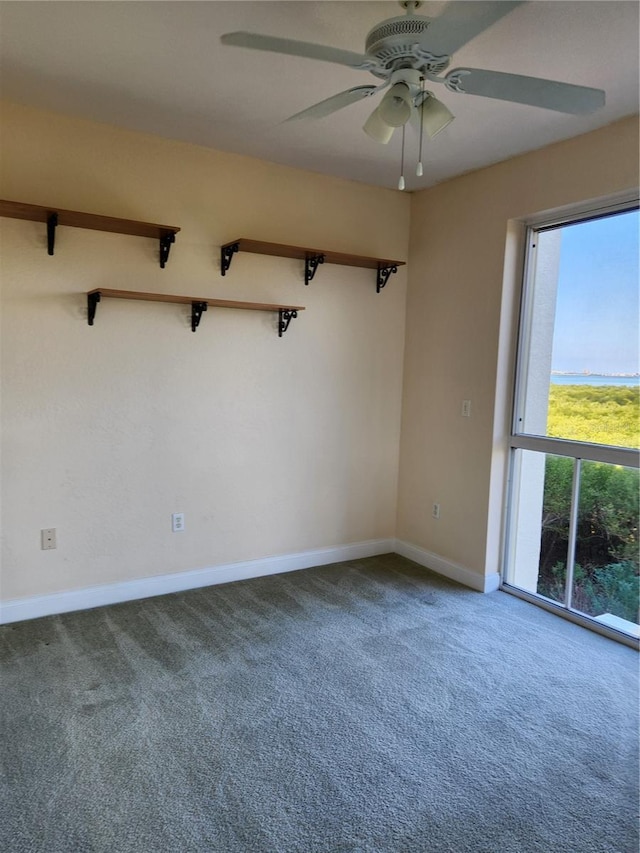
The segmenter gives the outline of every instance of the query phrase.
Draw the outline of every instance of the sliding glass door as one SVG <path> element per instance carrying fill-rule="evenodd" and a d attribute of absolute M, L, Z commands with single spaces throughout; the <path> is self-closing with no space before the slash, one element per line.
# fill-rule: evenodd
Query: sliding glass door
<path fill-rule="evenodd" d="M 638 285 L 638 209 L 627 206 L 566 221 L 545 223 L 529 229 L 519 347 L 516 400 L 511 441 L 510 490 L 503 587 L 612 630 L 626 637 L 640 637 L 638 610 L 639 572 L 639 523 L 640 365 Z"/>

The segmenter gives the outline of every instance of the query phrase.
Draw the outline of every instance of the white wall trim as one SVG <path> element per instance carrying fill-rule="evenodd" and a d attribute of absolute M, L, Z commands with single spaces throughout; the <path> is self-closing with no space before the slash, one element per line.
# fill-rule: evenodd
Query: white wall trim
<path fill-rule="evenodd" d="M 49 594 L 0 602 L 0 625 L 19 621 L 86 609 L 229 582 L 293 571 L 394 552 L 441 575 L 481 592 L 491 592 L 499 589 L 500 577 L 498 572 L 483 576 L 467 568 L 405 541 L 390 538 L 365 541 L 339 546 L 216 566 Z"/>
<path fill-rule="evenodd" d="M 394 552 L 395 540 L 391 538 L 373 540 L 279 556 L 275 556 L 164 575 L 155 576 L 38 596 L 0 602 L 0 625 L 8 623 L 139 599 L 239 580 L 303 569 Z"/>
<path fill-rule="evenodd" d="M 481 575 L 469 569 L 410 543 L 396 539 L 395 548 L 396 553 L 448 578 L 480 592 L 487 593 L 497 590 L 500 584 L 500 576 L 497 572 L 486 575 Z"/>

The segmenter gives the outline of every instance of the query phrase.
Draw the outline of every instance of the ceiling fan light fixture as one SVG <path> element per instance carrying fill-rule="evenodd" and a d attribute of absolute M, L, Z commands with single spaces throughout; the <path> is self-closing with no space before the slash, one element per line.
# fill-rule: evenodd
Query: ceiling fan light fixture
<path fill-rule="evenodd" d="M 440 131 L 444 129 L 453 121 L 455 117 L 446 106 L 431 93 L 427 92 L 424 100 L 421 106 L 422 120 L 422 124 L 424 129 L 430 138 L 434 138 Z"/>
<path fill-rule="evenodd" d="M 375 141 L 382 144 L 388 144 L 393 134 L 395 128 L 387 124 L 380 116 L 378 106 L 371 114 L 363 126 L 363 130 Z"/>
<path fill-rule="evenodd" d="M 412 97 L 409 87 L 404 83 L 396 83 L 383 98 L 378 109 L 380 117 L 384 122 L 392 127 L 399 127 L 405 125 L 411 116 L 412 106 Z"/>
<path fill-rule="evenodd" d="M 501 19 L 523 0 L 493 0 L 481 3 L 447 3 L 441 15 L 436 18 L 416 14 L 422 0 L 398 0 L 408 15 L 383 20 L 368 32 L 364 53 L 281 37 L 245 32 L 226 33 L 221 38 L 222 44 L 332 63 L 373 74 L 381 83 L 353 87 L 303 110 L 287 119 L 323 118 L 384 89 L 386 94 L 362 127 L 369 137 L 381 144 L 389 143 L 396 128 L 401 128 L 402 148 L 398 190 L 405 190 L 405 129 L 410 119 L 419 133 L 419 146 L 415 173 L 418 178 L 424 176 L 423 145 L 425 133 L 432 139 L 453 121 L 455 115 L 424 86 L 427 81 L 442 83 L 449 92 L 532 106 L 574 115 L 588 114 L 604 106 L 606 93 L 602 90 L 535 77 L 476 68 L 460 67 L 447 71 L 453 54 Z"/>

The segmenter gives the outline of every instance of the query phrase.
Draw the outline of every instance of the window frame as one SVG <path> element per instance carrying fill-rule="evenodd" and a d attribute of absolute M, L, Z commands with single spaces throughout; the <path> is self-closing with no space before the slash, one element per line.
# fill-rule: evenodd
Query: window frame
<path fill-rule="evenodd" d="M 571 608 L 573 567 L 576 538 L 575 526 L 578 507 L 582 461 L 600 462 L 632 468 L 640 468 L 640 449 L 590 443 L 529 433 L 518 427 L 523 421 L 528 369 L 531 355 L 536 244 L 538 234 L 565 226 L 586 222 L 640 209 L 640 193 L 634 191 L 623 193 L 605 200 L 593 201 L 561 210 L 549 211 L 522 221 L 525 229 L 522 275 L 513 379 L 512 407 L 508 445 L 507 481 L 505 499 L 505 522 L 503 526 L 501 589 L 533 603 L 592 630 L 636 648 L 640 647 L 640 642 L 630 635 L 599 623 L 593 619 Z M 556 602 L 513 585 L 506 581 L 513 521 L 516 457 L 518 450 L 528 450 L 572 458 L 574 462 L 570 516 L 571 524 L 567 570 L 565 603 Z"/>
<path fill-rule="evenodd" d="M 518 448 L 538 451 L 593 461 L 599 461 L 631 467 L 640 467 L 640 450 L 551 437 L 527 432 L 518 428 L 523 415 L 526 392 L 526 376 L 531 350 L 530 346 L 533 311 L 535 260 L 537 234 L 563 227 L 604 218 L 614 215 L 640 209 L 640 197 L 637 192 L 619 199 L 574 208 L 561 214 L 554 213 L 532 218 L 526 221 L 524 264 L 520 304 L 517 347 L 515 365 L 513 404 L 509 442 L 510 449 Z"/>

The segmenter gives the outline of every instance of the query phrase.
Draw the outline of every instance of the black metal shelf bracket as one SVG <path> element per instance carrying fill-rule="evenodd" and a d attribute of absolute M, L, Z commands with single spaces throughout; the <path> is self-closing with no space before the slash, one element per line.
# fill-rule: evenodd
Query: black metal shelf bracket
<path fill-rule="evenodd" d="M 384 266 L 379 264 L 377 269 L 376 292 L 379 293 L 386 285 L 391 274 L 397 273 L 397 265 Z"/>
<path fill-rule="evenodd" d="M 58 224 L 58 214 L 54 212 L 55 213 L 50 214 L 47 220 L 47 237 L 48 255 L 52 256 L 54 255 L 55 239 L 56 228 Z"/>
<path fill-rule="evenodd" d="M 221 275 L 225 276 L 226 272 L 230 269 L 231 262 L 234 254 L 239 251 L 239 243 L 234 243 L 221 247 Z"/>
<path fill-rule="evenodd" d="M 282 337 L 287 330 L 292 319 L 297 318 L 298 314 L 297 310 L 280 309 L 279 312 L 278 337 Z"/>
<path fill-rule="evenodd" d="M 305 260 L 305 287 L 312 280 L 316 272 L 318 266 L 324 263 L 325 259 L 325 254 L 318 254 L 316 255 L 306 255 Z"/>
<path fill-rule="evenodd" d="M 193 301 L 191 304 L 192 308 L 191 323 L 192 331 L 195 332 L 200 323 L 203 312 L 207 311 L 208 305 L 206 301 Z"/>
<path fill-rule="evenodd" d="M 96 313 L 97 305 L 101 300 L 101 292 L 94 292 L 87 295 L 88 324 L 88 325 L 93 326 Z"/>
<path fill-rule="evenodd" d="M 170 248 L 175 241 L 175 233 L 167 233 L 160 236 L 159 245 L 159 254 L 160 266 L 163 270 L 169 258 Z"/>

